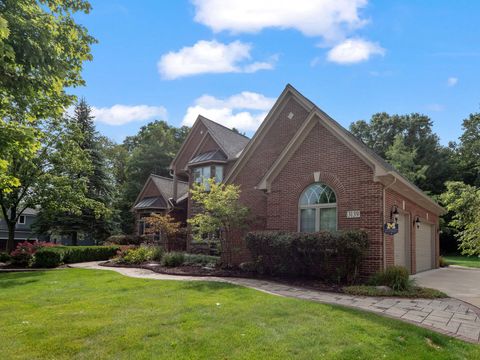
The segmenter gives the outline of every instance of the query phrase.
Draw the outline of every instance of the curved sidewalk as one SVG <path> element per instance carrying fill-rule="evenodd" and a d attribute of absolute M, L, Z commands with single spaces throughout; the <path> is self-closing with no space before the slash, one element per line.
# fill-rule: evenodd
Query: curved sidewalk
<path fill-rule="evenodd" d="M 107 270 L 115 271 L 123 275 L 131 277 L 161 280 L 198 281 L 214 281 L 225 282 L 251 288 L 271 294 L 308 300 L 360 309 L 408 322 L 440 333 L 475 343 L 480 343 L 480 309 L 456 299 L 451 298 L 439 299 L 413 299 L 353 296 L 342 294 L 318 291 L 299 287 L 295 287 L 271 281 L 256 279 L 186 276 L 179 276 L 156 273 L 150 270 L 135 268 L 101 267 L 98 262 L 71 264 L 70 267 L 86 269 Z"/>

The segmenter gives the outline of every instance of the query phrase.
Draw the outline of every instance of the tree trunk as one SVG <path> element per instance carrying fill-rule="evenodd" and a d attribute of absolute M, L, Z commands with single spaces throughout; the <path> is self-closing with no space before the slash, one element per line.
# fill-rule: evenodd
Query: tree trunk
<path fill-rule="evenodd" d="M 14 250 L 15 246 L 15 231 L 16 223 L 9 220 L 6 220 L 7 225 L 8 229 L 8 236 L 6 244 L 6 251 L 7 253 L 11 253 Z"/>
<path fill-rule="evenodd" d="M 78 244 L 78 233 L 75 231 L 73 231 L 71 235 L 72 237 L 72 244 L 73 246 L 77 246 Z"/>

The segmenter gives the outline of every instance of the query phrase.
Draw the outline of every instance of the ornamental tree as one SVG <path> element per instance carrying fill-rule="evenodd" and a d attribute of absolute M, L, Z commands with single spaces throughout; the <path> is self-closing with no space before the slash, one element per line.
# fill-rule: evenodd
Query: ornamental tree
<path fill-rule="evenodd" d="M 148 217 L 144 218 L 146 225 L 147 225 L 145 229 L 146 234 L 154 235 L 155 234 L 160 234 L 160 237 L 165 239 L 166 249 L 168 251 L 170 251 L 170 241 L 175 240 L 175 237 L 179 234 L 181 223 L 175 220 L 171 215 L 167 214 L 164 215 L 160 214 L 152 214 Z"/>
<path fill-rule="evenodd" d="M 231 243 L 235 231 L 245 227 L 249 212 L 248 208 L 240 204 L 239 200 L 240 194 L 240 186 L 231 184 L 216 183 L 214 179 L 209 179 L 199 184 L 194 184 L 190 191 L 191 197 L 195 205 L 199 207 L 200 212 L 187 221 L 191 226 L 191 228 L 194 240 L 199 241 L 206 239 L 214 239 L 218 236 L 222 257 L 227 266 L 231 264 L 232 253 L 233 249 Z"/>

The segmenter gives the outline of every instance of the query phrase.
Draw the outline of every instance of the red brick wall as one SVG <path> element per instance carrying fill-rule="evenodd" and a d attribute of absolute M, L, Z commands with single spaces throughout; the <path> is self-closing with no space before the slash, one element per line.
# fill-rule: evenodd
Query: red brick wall
<path fill-rule="evenodd" d="M 286 103 L 283 109 L 279 109 L 279 113 L 267 135 L 261 142 L 235 178 L 233 182 L 241 186 L 241 194 L 240 201 L 251 210 L 251 215 L 252 223 L 249 228 L 252 230 L 258 230 L 265 229 L 267 225 L 267 195 L 262 191 L 254 189 L 258 184 L 266 172 L 277 158 L 308 116 L 308 112 L 291 97 Z M 247 250 L 242 236 L 237 236 L 233 242 L 232 246 L 234 250 L 233 257 L 233 262 L 237 264 L 249 260 L 249 254 Z M 292 119 L 287 118 L 290 111 L 295 115 Z"/>
<path fill-rule="evenodd" d="M 421 222 L 428 223 L 434 225 L 435 263 L 435 267 L 439 266 L 438 260 L 439 254 L 439 218 L 430 212 L 407 199 L 399 193 L 387 188 L 385 192 L 386 201 L 385 202 L 385 222 L 390 220 L 390 211 L 395 204 L 398 208 L 398 211 L 409 216 L 407 227 L 410 232 L 409 236 L 410 240 L 410 251 L 411 255 L 410 260 L 412 273 L 416 273 L 416 251 L 415 235 L 416 227 L 413 223 L 417 216 L 419 217 Z M 386 266 L 394 265 L 394 251 L 393 236 L 385 235 L 386 251 Z"/>
<path fill-rule="evenodd" d="M 203 123 L 199 122 L 190 130 L 193 133 L 186 145 L 183 149 L 180 155 L 176 160 L 175 165 L 173 170 L 178 173 L 185 168 L 187 163 L 192 157 L 197 147 L 205 135 L 207 130 Z"/>
<path fill-rule="evenodd" d="M 314 182 L 314 172 L 320 172 L 320 181 L 333 189 L 336 193 L 337 205 L 337 225 L 339 230 L 356 229 L 363 229 L 367 231 L 369 238 L 369 251 L 361 269 L 363 273 L 373 273 L 382 267 L 383 242 L 382 227 L 383 199 L 382 184 L 373 181 L 373 170 L 319 122 L 312 130 L 273 182 L 267 201 L 268 212 L 267 219 L 267 230 L 279 230 L 298 231 L 298 201 L 305 188 Z M 347 219 L 346 214 L 350 210 L 360 210 L 360 218 Z"/>

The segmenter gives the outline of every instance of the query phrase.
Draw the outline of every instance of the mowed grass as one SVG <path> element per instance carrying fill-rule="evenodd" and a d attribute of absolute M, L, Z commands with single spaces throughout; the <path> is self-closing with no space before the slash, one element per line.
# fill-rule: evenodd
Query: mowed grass
<path fill-rule="evenodd" d="M 446 255 L 448 256 L 443 256 L 443 257 L 446 261 L 448 265 L 455 265 L 469 267 L 476 268 L 480 268 L 480 257 L 476 256 L 451 255 Z"/>
<path fill-rule="evenodd" d="M 398 321 L 368 313 L 301 300 L 285 298 L 223 283 L 166 281 L 128 278 L 114 272 L 76 269 L 64 269 L 43 272 L 0 274 L 0 359 L 263 359 L 480 359 L 480 346 L 463 342 Z"/>

